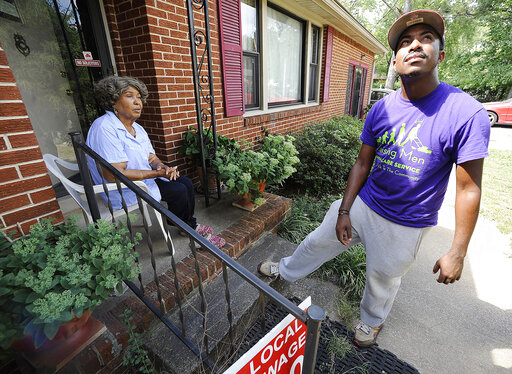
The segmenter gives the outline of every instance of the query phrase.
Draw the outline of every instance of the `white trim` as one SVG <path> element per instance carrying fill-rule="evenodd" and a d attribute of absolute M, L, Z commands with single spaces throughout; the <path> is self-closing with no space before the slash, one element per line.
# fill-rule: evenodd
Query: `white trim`
<path fill-rule="evenodd" d="M 114 54 L 112 42 L 110 36 L 110 31 L 108 27 L 108 23 L 105 10 L 103 1 L 99 0 L 101 1 L 98 1 L 100 8 L 101 15 L 107 42 L 108 49 L 110 56 L 112 64 L 113 72 L 114 75 L 118 75 L 115 56 Z"/>
<path fill-rule="evenodd" d="M 317 101 L 306 104 L 302 103 L 295 105 L 289 105 L 277 107 L 265 110 L 253 110 L 247 111 L 243 114 L 243 118 L 248 118 L 256 116 L 264 115 L 282 112 L 301 109 L 306 108 L 318 106 L 320 105 Z"/>
<path fill-rule="evenodd" d="M 0 86 L 17 86 L 15 82 L 0 82 Z M 4 66 L 7 68 L 8 68 L 8 66 Z M 0 68 L 2 67 L 1 65 Z"/>
<path fill-rule="evenodd" d="M 29 119 L 28 115 L 26 116 L 0 116 L 0 120 L 6 120 L 23 119 Z"/>
<path fill-rule="evenodd" d="M 19 99 L 14 99 L 16 100 L 0 100 L 0 104 L 17 103 L 23 103 L 23 101 Z"/>
<path fill-rule="evenodd" d="M 5 153 L 15 151 L 25 150 L 38 149 L 39 147 L 39 145 L 35 145 L 35 146 L 22 147 L 9 149 L 5 150 L 0 150 L 0 153 Z M 11 134 L 14 135 L 16 134 Z"/>

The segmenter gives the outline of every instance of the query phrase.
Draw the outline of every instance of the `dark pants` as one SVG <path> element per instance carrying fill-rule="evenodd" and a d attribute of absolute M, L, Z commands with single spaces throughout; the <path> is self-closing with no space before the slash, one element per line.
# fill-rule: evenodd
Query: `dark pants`
<path fill-rule="evenodd" d="M 162 196 L 162 200 L 166 202 L 169 210 L 190 226 L 195 229 L 197 225 L 196 219 L 194 216 L 195 202 L 193 185 L 190 179 L 184 176 L 180 176 L 177 180 L 167 182 L 157 178 L 155 180 Z"/>

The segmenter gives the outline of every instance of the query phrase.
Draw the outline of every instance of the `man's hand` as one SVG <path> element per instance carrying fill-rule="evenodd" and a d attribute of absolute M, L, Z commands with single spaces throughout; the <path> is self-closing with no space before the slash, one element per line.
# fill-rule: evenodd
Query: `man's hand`
<path fill-rule="evenodd" d="M 439 259 L 436 262 L 433 269 L 434 274 L 441 270 L 436 282 L 447 284 L 453 283 L 460 279 L 462 272 L 464 264 L 464 256 L 456 253 L 457 252 L 450 251 Z"/>
<path fill-rule="evenodd" d="M 352 237 L 351 230 L 351 222 L 349 216 L 350 215 L 345 214 L 338 216 L 338 217 L 336 225 L 336 234 L 338 239 L 343 245 L 348 246 L 351 241 Z"/>

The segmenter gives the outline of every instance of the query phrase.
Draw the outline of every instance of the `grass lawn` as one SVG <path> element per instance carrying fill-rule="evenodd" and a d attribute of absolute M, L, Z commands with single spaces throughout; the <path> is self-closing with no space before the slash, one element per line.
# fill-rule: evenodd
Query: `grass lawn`
<path fill-rule="evenodd" d="M 512 234 L 512 151 L 498 150 L 490 150 L 490 156 L 485 159 L 482 187 L 482 202 L 480 211 L 482 215 L 496 223 L 499 230 L 506 235 Z"/>

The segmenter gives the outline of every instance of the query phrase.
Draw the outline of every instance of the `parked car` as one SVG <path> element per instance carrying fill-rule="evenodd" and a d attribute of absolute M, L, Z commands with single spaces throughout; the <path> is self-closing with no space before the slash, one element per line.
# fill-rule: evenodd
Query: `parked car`
<path fill-rule="evenodd" d="M 370 99 L 369 105 L 371 106 L 377 101 L 388 95 L 393 92 L 395 92 L 393 90 L 382 88 L 376 88 L 371 90 Z"/>
<path fill-rule="evenodd" d="M 491 125 L 492 126 L 496 124 L 512 124 L 512 98 L 511 98 L 501 102 L 495 102 L 483 103 L 484 107 L 487 111 Z"/>

